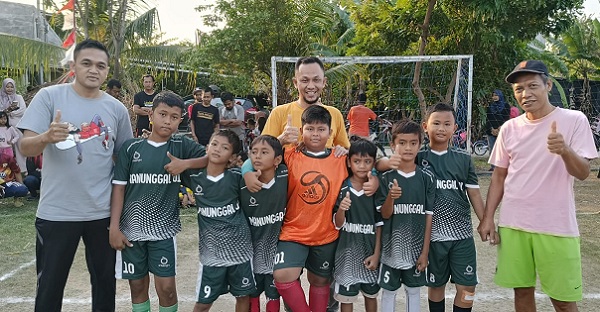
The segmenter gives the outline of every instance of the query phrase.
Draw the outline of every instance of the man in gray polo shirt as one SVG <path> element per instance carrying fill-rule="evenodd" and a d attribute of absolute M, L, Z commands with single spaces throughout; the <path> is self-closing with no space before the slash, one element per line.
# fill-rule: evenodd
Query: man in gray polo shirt
<path fill-rule="evenodd" d="M 17 127 L 24 129 L 24 137 L 20 142 L 21 152 L 28 157 L 44 153 L 44 165 L 42 169 L 41 196 L 36 217 L 36 250 L 37 284 L 35 311 L 60 311 L 67 277 L 80 239 L 83 239 L 86 249 L 86 259 L 92 286 L 92 311 L 114 311 L 116 282 L 114 277 L 115 251 L 110 247 L 108 234 L 113 157 L 117 153 L 123 142 L 133 137 L 127 109 L 116 99 L 99 89 L 107 77 L 109 56 L 105 46 L 95 40 L 85 40 L 77 45 L 74 52 L 74 60 L 70 65 L 76 79 L 74 83 L 57 85 L 41 89 L 35 96 Z"/>

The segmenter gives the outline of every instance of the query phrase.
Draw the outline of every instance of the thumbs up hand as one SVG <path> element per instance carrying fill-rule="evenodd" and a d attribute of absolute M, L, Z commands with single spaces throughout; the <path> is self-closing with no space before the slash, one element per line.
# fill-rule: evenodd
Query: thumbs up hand
<path fill-rule="evenodd" d="M 350 192 L 348 191 L 345 196 L 340 203 L 339 208 L 340 210 L 347 211 L 349 210 L 351 205 Z"/>
<path fill-rule="evenodd" d="M 547 138 L 547 147 L 550 152 L 558 155 L 562 155 L 566 152 L 567 148 L 563 137 L 561 133 L 557 131 L 557 126 L 556 121 L 553 121 L 551 125 L 550 133 Z"/>
<path fill-rule="evenodd" d="M 402 194 L 402 189 L 400 188 L 396 179 L 394 179 L 391 187 L 389 191 L 389 196 L 394 200 L 399 198 Z"/>
<path fill-rule="evenodd" d="M 55 116 L 48 129 L 44 134 L 43 143 L 55 143 L 60 142 L 66 140 L 69 134 L 68 123 L 61 122 L 61 111 L 57 109 Z"/>
<path fill-rule="evenodd" d="M 287 122 L 283 132 L 278 138 L 282 144 L 283 145 L 291 144 L 295 144 L 298 142 L 299 134 L 299 128 L 297 127 L 292 126 L 292 116 L 288 114 Z"/>
<path fill-rule="evenodd" d="M 168 152 L 167 151 L 167 156 L 170 160 L 170 162 L 164 166 L 165 170 L 172 175 L 177 175 L 188 169 L 189 169 L 188 163 L 185 161 L 174 156 Z"/>
<path fill-rule="evenodd" d="M 389 159 L 389 167 L 390 165 L 391 169 L 398 170 L 399 167 L 401 163 L 401 157 L 400 152 L 401 154 L 400 147 L 401 149 L 400 144 L 396 144 L 393 152 Z"/>
<path fill-rule="evenodd" d="M 367 181 L 363 183 L 363 189 L 365 193 L 365 195 L 370 196 L 374 195 L 377 190 L 379 187 L 379 179 L 371 174 L 370 170 L 367 174 Z"/>

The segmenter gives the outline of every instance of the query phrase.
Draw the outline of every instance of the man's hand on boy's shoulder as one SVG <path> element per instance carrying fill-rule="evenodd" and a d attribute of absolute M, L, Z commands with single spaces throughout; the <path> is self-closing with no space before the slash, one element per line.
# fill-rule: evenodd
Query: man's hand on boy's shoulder
<path fill-rule="evenodd" d="M 339 145 L 336 145 L 333 150 L 334 156 L 336 157 L 340 157 L 344 156 L 348 154 L 348 149 L 345 148 Z"/>

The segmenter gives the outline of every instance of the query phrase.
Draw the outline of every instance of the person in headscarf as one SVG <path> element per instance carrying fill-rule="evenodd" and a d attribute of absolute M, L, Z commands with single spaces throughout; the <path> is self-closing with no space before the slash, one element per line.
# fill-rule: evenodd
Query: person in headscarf
<path fill-rule="evenodd" d="M 488 149 L 490 152 L 493 148 L 501 126 L 508 120 L 510 119 L 510 106 L 506 102 L 503 94 L 501 90 L 495 89 L 492 95 L 492 101 L 489 105 L 487 109 L 487 114 L 486 130 L 488 141 Z M 489 170 L 492 171 L 493 169 L 493 165 Z"/>
<path fill-rule="evenodd" d="M 9 118 L 9 124 L 18 127 L 18 124 L 22 117 L 26 109 L 26 105 L 22 96 L 16 93 L 16 85 L 14 80 L 10 78 L 5 78 L 2 83 L 2 87 L 0 90 L 0 111 L 5 111 Z M 27 174 L 26 159 L 21 153 L 18 146 L 19 144 L 15 142 L 14 147 L 15 156 L 18 165 L 22 173 Z"/>

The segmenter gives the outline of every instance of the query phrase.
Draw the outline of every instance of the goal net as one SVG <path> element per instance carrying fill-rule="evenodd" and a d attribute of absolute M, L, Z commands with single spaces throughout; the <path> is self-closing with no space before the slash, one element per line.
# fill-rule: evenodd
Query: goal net
<path fill-rule="evenodd" d="M 457 117 L 458 133 L 467 133 L 461 137 L 457 135 L 457 140 L 453 140 L 458 147 L 465 149 L 470 146 L 471 132 L 473 55 L 441 55 L 439 56 L 409 56 L 321 57 L 326 70 L 327 86 L 323 91 L 321 100 L 324 104 L 337 107 L 345 114 L 356 100 L 359 93 L 364 93 L 368 96 L 366 105 L 384 118 L 393 122 L 406 117 L 420 123 L 424 112 L 429 106 L 442 102 L 454 105 Z M 294 66 L 299 57 L 272 56 L 271 61 L 272 97 L 273 107 L 296 100 L 298 96 L 293 84 Z"/>

